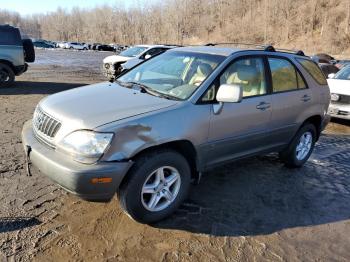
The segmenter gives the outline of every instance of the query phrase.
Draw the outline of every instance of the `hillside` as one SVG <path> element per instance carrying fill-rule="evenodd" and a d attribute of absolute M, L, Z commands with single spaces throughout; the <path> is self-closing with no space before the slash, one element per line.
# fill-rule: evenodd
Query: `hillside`
<path fill-rule="evenodd" d="M 222 0 L 165 0 L 127 9 L 118 5 L 110 6 L 102 6 L 87 10 L 77 7 L 68 12 L 59 8 L 56 12 L 22 17 L 19 14 L 0 9 L 0 23 L 8 23 L 18 26 L 26 33 L 32 37 L 56 40 L 129 44 L 142 43 L 158 43 L 195 44 L 212 42 L 233 41 L 256 43 L 271 43 L 284 47 L 303 49 L 311 53 L 322 51 L 334 54 L 350 54 L 350 0 Z"/>

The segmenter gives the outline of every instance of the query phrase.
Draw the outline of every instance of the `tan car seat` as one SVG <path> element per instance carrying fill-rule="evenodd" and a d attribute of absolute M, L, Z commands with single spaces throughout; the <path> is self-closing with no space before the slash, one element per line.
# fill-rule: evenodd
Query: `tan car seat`
<path fill-rule="evenodd" d="M 265 87 L 264 82 L 261 81 L 261 78 L 259 73 L 257 69 L 253 66 L 243 65 L 239 65 L 236 72 L 232 72 L 228 77 L 226 81 L 227 84 L 239 84 L 243 89 L 243 96 L 245 97 L 257 95 L 266 93 L 265 92 Z"/>
<path fill-rule="evenodd" d="M 193 75 L 189 82 L 190 85 L 194 85 L 199 86 L 207 77 L 211 73 L 212 69 L 210 65 L 206 63 L 200 63 L 197 67 L 196 73 Z"/>

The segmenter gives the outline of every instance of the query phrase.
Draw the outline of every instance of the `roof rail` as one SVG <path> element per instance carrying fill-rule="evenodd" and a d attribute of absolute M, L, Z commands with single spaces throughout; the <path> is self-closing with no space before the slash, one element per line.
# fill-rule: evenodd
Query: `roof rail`
<path fill-rule="evenodd" d="M 259 49 L 263 49 L 264 51 L 271 52 L 280 52 L 289 53 L 301 56 L 305 56 L 305 53 L 301 50 L 293 50 L 281 48 L 276 48 L 272 45 L 271 44 L 267 45 L 259 44 L 248 43 L 234 42 L 226 42 L 222 43 L 208 43 L 204 45 L 207 46 L 226 45 L 239 45 L 252 46 Z"/>
<path fill-rule="evenodd" d="M 242 45 L 251 46 L 260 47 L 263 45 L 253 43 L 249 43 L 237 42 L 221 42 L 217 43 L 208 43 L 203 46 L 209 46 L 224 45 Z"/>
<path fill-rule="evenodd" d="M 271 45 L 267 45 L 266 47 L 265 45 L 264 51 L 271 52 L 280 52 L 289 53 L 301 56 L 305 56 L 305 53 L 301 50 L 296 50 L 280 48 L 276 48 Z"/>

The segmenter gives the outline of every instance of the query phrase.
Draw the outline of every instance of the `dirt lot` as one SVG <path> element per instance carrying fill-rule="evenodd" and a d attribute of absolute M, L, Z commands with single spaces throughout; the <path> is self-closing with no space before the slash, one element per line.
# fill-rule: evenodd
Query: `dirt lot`
<path fill-rule="evenodd" d="M 0 90 L 0 261 L 154 261 L 298 261 L 350 261 L 350 125 L 345 122 L 331 123 L 321 138 L 311 159 L 301 170 L 288 170 L 280 163 L 275 155 L 253 158 L 231 164 L 205 174 L 200 185 L 194 186 L 188 201 L 169 219 L 153 225 L 144 225 L 134 222 L 121 211 L 116 198 L 109 203 L 88 203 L 64 192 L 33 168 L 33 177 L 26 177 L 20 134 L 23 123 L 30 118 L 38 101 L 45 96 L 63 90 L 104 80 L 97 66 L 108 53 L 39 50 L 37 63 L 24 75 L 19 78 L 14 88 Z"/>

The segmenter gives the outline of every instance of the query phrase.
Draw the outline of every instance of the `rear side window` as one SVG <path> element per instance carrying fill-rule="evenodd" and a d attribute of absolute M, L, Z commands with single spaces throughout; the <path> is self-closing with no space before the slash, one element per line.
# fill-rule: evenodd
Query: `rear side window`
<path fill-rule="evenodd" d="M 271 72 L 272 79 L 273 93 L 294 90 L 298 89 L 298 85 L 297 72 L 295 68 L 288 60 L 276 58 L 268 58 L 268 60 Z M 305 82 L 304 85 L 305 87 Z"/>
<path fill-rule="evenodd" d="M 21 45 L 21 37 L 18 29 L 9 27 L 0 27 L 0 45 Z"/>
<path fill-rule="evenodd" d="M 317 64 L 312 61 L 305 59 L 298 58 L 297 60 L 303 67 L 313 78 L 318 84 L 323 85 L 327 85 L 327 81 L 321 70 L 317 65 Z"/>

